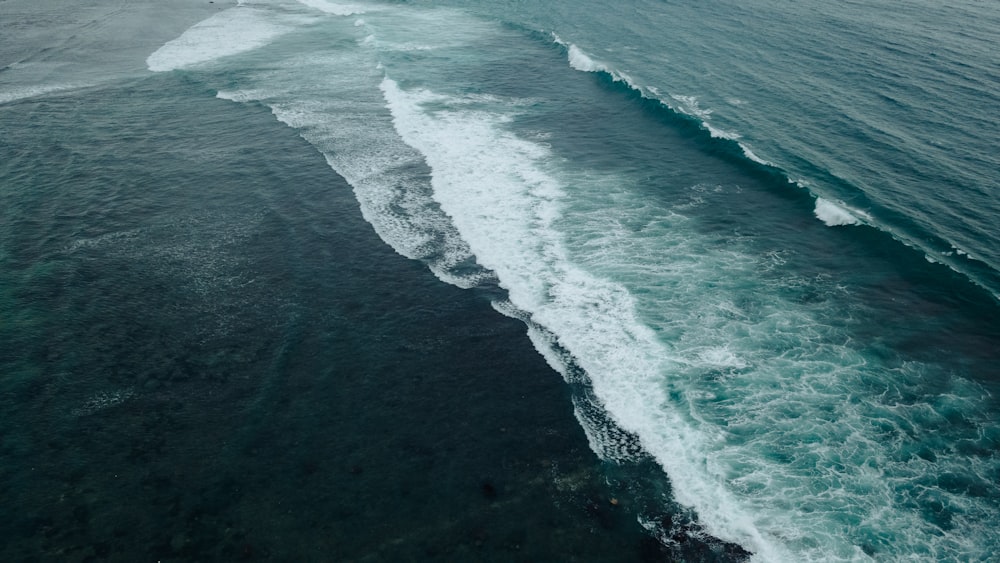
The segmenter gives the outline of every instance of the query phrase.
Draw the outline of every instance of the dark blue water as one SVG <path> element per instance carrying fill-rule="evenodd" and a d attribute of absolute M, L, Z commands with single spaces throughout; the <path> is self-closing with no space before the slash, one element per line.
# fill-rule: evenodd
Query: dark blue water
<path fill-rule="evenodd" d="M 995 62 L 990 55 L 996 14 L 976 3 L 943 8 L 912 1 L 895 7 L 645 2 L 617 5 L 344 4 L 306 0 L 214 6 L 175 24 L 172 37 L 136 39 L 148 8 L 105 19 L 130 31 L 130 50 L 80 72 L 66 62 L 81 52 L 105 53 L 102 33 L 85 26 L 59 49 L 40 39 L 5 46 L 4 135 L 3 304 L 6 384 L 5 485 L 30 512 L 10 533 L 10 553 L 48 557 L 258 557 L 284 559 L 544 559 L 821 560 L 988 560 L 996 550 L 998 376 L 996 183 Z M 27 23 L 38 14 L 17 4 L 10 14 Z M 131 532 L 113 524 L 123 518 L 146 522 Z"/>

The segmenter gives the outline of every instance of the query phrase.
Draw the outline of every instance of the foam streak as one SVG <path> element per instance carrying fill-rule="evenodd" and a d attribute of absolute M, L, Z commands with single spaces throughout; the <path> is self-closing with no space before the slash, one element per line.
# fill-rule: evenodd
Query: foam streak
<path fill-rule="evenodd" d="M 181 36 L 165 44 L 147 58 L 146 63 L 150 71 L 161 72 L 185 68 L 259 48 L 290 31 L 292 27 L 278 23 L 262 10 L 241 6 L 218 13 L 186 30 Z"/>

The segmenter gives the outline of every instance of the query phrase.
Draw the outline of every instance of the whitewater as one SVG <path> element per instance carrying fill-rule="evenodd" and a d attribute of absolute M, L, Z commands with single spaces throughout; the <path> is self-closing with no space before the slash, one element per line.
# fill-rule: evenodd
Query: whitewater
<path fill-rule="evenodd" d="M 603 20 L 613 29 L 639 17 L 666 22 L 669 7 L 640 2 L 618 12 L 598 5 L 583 18 L 561 3 L 548 14 L 513 11 L 501 20 L 498 7 L 458 1 L 452 6 L 301 2 L 242 2 L 194 26 L 149 56 L 149 71 L 188 73 L 226 101 L 263 105 L 323 154 L 330 167 L 351 184 L 366 221 L 401 255 L 423 261 L 442 281 L 468 289 L 503 290 L 494 308 L 524 321 L 537 349 L 568 382 L 582 382 L 588 393 L 576 397 L 578 416 L 598 457 L 625 466 L 650 455 L 670 478 L 673 500 L 692 510 L 706 534 L 740 545 L 760 561 L 987 560 L 1000 548 L 994 530 L 1000 519 L 995 330 L 998 261 L 987 245 L 969 251 L 976 236 L 996 237 L 984 208 L 961 228 L 934 221 L 936 205 L 913 211 L 885 202 L 906 180 L 892 176 L 883 192 L 857 179 L 868 140 L 828 154 L 809 141 L 825 124 L 800 134 L 753 125 L 785 120 L 774 107 L 751 103 L 747 92 L 713 92 L 711 82 L 657 73 L 655 65 L 681 56 L 652 50 L 657 41 L 647 28 L 636 29 L 638 47 L 620 46 L 595 31 Z M 703 20 L 706 45 L 733 22 Z M 676 532 L 652 522 L 649 532 L 669 544 Z M 773 63 L 770 38 L 759 47 L 764 68 Z M 824 116 L 804 114 L 794 120 L 819 123 Z M 971 147 L 973 168 L 985 157 Z"/>

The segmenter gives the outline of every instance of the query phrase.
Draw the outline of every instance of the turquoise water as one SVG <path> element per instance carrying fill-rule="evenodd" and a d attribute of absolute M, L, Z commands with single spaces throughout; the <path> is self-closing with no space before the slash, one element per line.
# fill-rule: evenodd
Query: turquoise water
<path fill-rule="evenodd" d="M 508 442 L 479 443 L 474 433 L 414 449 L 394 411 L 402 394 L 431 409 L 440 396 L 398 380 L 421 381 L 445 371 L 447 405 L 419 425 L 431 433 L 488 420 L 534 460 L 507 477 L 509 490 L 544 490 L 549 517 L 575 533 L 544 534 L 536 521 L 505 533 L 526 558 L 653 558 L 780 561 L 885 560 L 989 560 L 998 549 L 998 298 L 1000 287 L 995 108 L 1000 72 L 992 55 L 999 15 L 984 3 L 865 5 L 633 2 L 623 5 L 500 2 L 354 3 L 303 0 L 225 4 L 143 53 L 143 63 L 110 86 L 44 83 L 27 59 L 3 71 L 20 82 L 4 94 L 5 139 L 4 298 L 12 411 L 78 394 L 74 415 L 114 417 L 168 394 L 148 359 L 161 356 L 179 374 L 226 373 L 213 383 L 185 383 L 185 393 L 241 393 L 256 432 L 300 394 L 282 382 L 288 373 L 364 373 L 365 386 L 351 388 L 333 451 L 374 443 L 381 457 L 440 460 L 479 454 L 486 465 Z M 357 210 L 384 245 L 357 257 L 323 224 Z M 469 482 L 457 488 L 497 502 L 506 489 L 472 460 L 449 462 Z M 476 520 L 452 504 L 426 507 L 422 511 L 440 522 Z M 443 539 L 425 551 L 382 551 L 381 557 L 447 558 Z M 493 374 L 462 383 L 460 362 L 485 361 Z M 404 318 L 422 319 L 417 344 L 389 330 Z M 506 529 L 531 510 L 515 504 L 490 525 Z M 360 423 L 372 399 L 385 418 L 374 431 Z M 454 323 L 495 323 L 486 342 Z M 343 533 L 355 524 L 321 510 L 314 516 Z M 292 411 L 324 418 L 328 403 L 310 400 Z M 544 432 L 529 421 L 550 411 L 562 415 Z M 436 535 L 396 519 L 400 537 Z M 135 326 L 93 319 L 119 309 Z M 147 309 L 165 314 L 155 327 L 143 325 Z M 371 532 L 372 545 L 409 545 Z M 93 372 L 92 389 L 67 374 Z M 581 532 L 595 520 L 609 535 Z M 341 199 L 332 200 L 325 185 L 340 185 Z M 428 488 L 452 486 L 441 474 Z M 183 555 L 184 538 L 166 546 Z M 366 502 L 385 502 L 374 487 Z M 568 473 L 586 485 L 565 486 Z"/>

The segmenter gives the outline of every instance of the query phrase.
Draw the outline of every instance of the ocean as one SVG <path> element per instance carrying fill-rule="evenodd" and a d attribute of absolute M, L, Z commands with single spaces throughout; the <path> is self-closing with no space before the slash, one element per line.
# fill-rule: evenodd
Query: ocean
<path fill-rule="evenodd" d="M 453 0 L 343 3 L 326 0 L 38 3 L 4 0 L 0 7 L 0 492 L 7 518 L 0 528 L 0 559 L 14 561 L 989 561 L 1000 551 L 1000 398 L 1000 120 L 1000 9 L 981 1 L 860 3 L 634 0 L 618 3 Z"/>

